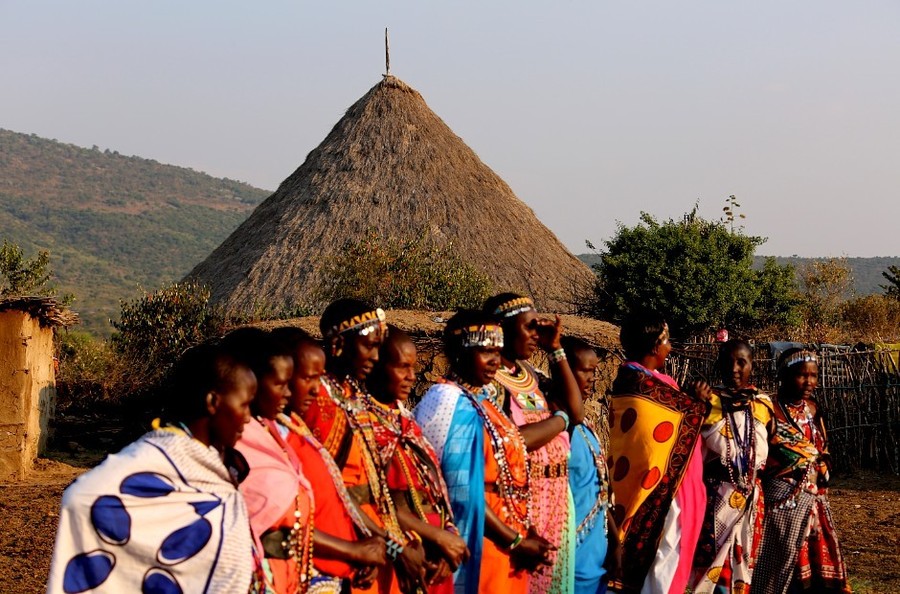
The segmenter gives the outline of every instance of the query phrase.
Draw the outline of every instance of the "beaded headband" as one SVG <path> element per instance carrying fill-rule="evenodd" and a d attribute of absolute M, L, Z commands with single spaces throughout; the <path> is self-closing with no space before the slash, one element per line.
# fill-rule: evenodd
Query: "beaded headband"
<path fill-rule="evenodd" d="M 379 329 L 383 332 L 386 328 L 386 315 L 383 309 L 377 307 L 377 309 L 354 316 L 331 328 L 330 334 L 333 335 L 354 332 L 361 336 L 365 336 Z"/>
<path fill-rule="evenodd" d="M 453 336 L 462 336 L 461 346 L 464 348 L 490 347 L 502 348 L 504 345 L 502 328 L 494 324 L 487 324 L 485 325 L 474 325 L 457 329 L 451 332 Z"/>
<path fill-rule="evenodd" d="M 815 353 L 809 351 L 801 350 L 787 357 L 782 363 L 781 368 L 785 369 L 797 364 L 810 362 L 818 364 L 818 359 Z"/>
<path fill-rule="evenodd" d="M 529 311 L 535 311 L 536 309 L 532 300 L 527 297 L 518 297 L 502 304 L 494 310 L 493 315 L 499 316 L 504 319 L 513 317 L 519 314 Z"/>

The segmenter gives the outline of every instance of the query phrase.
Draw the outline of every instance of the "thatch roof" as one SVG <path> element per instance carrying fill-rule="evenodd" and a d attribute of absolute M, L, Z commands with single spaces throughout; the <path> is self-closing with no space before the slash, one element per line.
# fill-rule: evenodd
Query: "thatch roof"
<path fill-rule="evenodd" d="M 33 318 L 37 319 L 42 327 L 67 327 L 80 323 L 78 314 L 61 305 L 53 297 L 23 296 L 8 296 L 0 299 L 0 312 L 13 310 L 27 313 Z"/>
<path fill-rule="evenodd" d="M 529 292 L 544 310 L 570 311 L 574 292 L 582 290 L 595 279 L 589 268 L 568 251 L 555 236 L 491 169 L 429 108 L 419 93 L 398 79 L 388 75 L 353 105 L 300 167 L 268 199 L 203 262 L 188 275 L 210 286 L 213 299 L 236 311 L 251 312 L 261 305 L 273 306 L 322 305 L 310 302 L 310 290 L 320 285 L 322 262 L 338 253 L 350 238 L 360 240 L 371 230 L 385 236 L 430 238 L 441 244 L 450 240 L 463 258 L 485 272 L 494 281 L 496 289 Z"/>

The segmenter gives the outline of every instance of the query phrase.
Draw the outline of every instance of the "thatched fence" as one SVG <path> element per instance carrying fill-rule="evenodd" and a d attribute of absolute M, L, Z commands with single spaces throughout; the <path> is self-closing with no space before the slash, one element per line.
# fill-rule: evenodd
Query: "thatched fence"
<path fill-rule="evenodd" d="M 900 474 L 900 370 L 898 366 L 898 346 L 893 349 L 810 344 L 806 346 L 820 355 L 820 374 L 816 397 L 824 414 L 830 441 L 830 448 L 836 471 L 851 472 L 861 469 L 870 469 Z M 674 349 L 667 364 L 667 371 L 682 384 L 695 379 L 717 380 L 715 366 L 718 344 L 683 344 Z M 754 369 L 752 381 L 764 392 L 775 394 L 777 390 L 775 363 L 769 344 L 754 345 Z"/>

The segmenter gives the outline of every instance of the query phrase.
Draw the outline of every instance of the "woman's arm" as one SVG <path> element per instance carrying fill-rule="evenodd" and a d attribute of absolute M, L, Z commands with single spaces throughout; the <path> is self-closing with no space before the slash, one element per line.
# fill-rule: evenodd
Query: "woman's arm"
<path fill-rule="evenodd" d="M 584 419 L 584 409 L 582 395 L 568 361 L 564 358 L 550 358 L 550 364 L 552 383 L 551 395 L 555 403 L 568 413 L 571 425 L 577 425 L 582 423 Z M 538 321 L 538 339 L 541 346 L 549 354 L 562 350 L 561 344 L 562 328 L 560 315 L 556 315 L 555 321 L 543 320 Z"/>
<path fill-rule="evenodd" d="M 559 434 L 566 429 L 566 421 L 560 416 L 551 416 L 545 420 L 520 426 L 518 428 L 519 432 L 523 438 L 528 451 L 534 451 L 539 449 L 548 443 Z"/>
<path fill-rule="evenodd" d="M 383 566 L 386 562 L 385 540 L 378 536 L 374 536 L 358 541 L 348 541 L 325 532 L 319 529 L 315 529 L 313 539 L 316 556 L 343 561 L 355 566 Z"/>

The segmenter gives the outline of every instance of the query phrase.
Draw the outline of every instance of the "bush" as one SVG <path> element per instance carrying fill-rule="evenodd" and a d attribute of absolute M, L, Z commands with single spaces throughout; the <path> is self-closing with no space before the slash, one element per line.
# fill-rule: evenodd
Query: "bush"
<path fill-rule="evenodd" d="M 363 241 L 349 241 L 339 255 L 325 262 L 324 267 L 325 284 L 319 290 L 321 301 L 327 302 L 344 297 L 361 299 L 385 308 L 404 309 L 446 310 L 479 306 L 492 292 L 492 283 L 485 274 L 458 256 L 450 243 L 439 245 L 425 238 L 403 239 L 382 236 L 371 230 Z"/>
<path fill-rule="evenodd" d="M 848 300 L 841 305 L 841 327 L 843 331 L 843 342 L 851 343 L 860 342 L 890 342 L 900 340 L 900 301 L 885 295 L 874 294 Z"/>
<path fill-rule="evenodd" d="M 139 392 L 156 387 L 176 360 L 184 350 L 224 331 L 226 320 L 220 308 L 210 303 L 210 292 L 208 288 L 193 281 L 188 281 L 181 283 L 174 283 L 130 302 L 121 301 L 121 318 L 113 324 L 117 331 L 110 339 L 111 346 L 122 359 L 125 366 L 126 389 Z"/>
<path fill-rule="evenodd" d="M 75 408 L 87 407 L 93 404 L 117 400 L 121 393 L 123 378 L 124 366 L 107 340 L 99 339 L 86 332 L 58 330 L 55 337 L 55 347 L 59 370 L 56 377 L 57 395 L 57 407 L 62 412 Z"/>
<path fill-rule="evenodd" d="M 675 335 L 684 337 L 719 327 L 727 327 L 743 331 L 776 324 L 790 325 L 797 322 L 795 311 L 797 302 L 792 269 L 778 266 L 772 258 L 761 271 L 752 269 L 754 249 L 765 240 L 733 230 L 729 221 L 707 221 L 698 216 L 695 209 L 681 219 L 659 222 L 650 214 L 642 213 L 640 223 L 634 227 L 620 226 L 615 236 L 606 242 L 606 250 L 600 254 L 600 262 L 594 266 L 598 279 L 594 297 L 586 309 L 588 314 L 617 324 L 634 308 L 650 308 L 660 311 L 666 318 Z"/>

